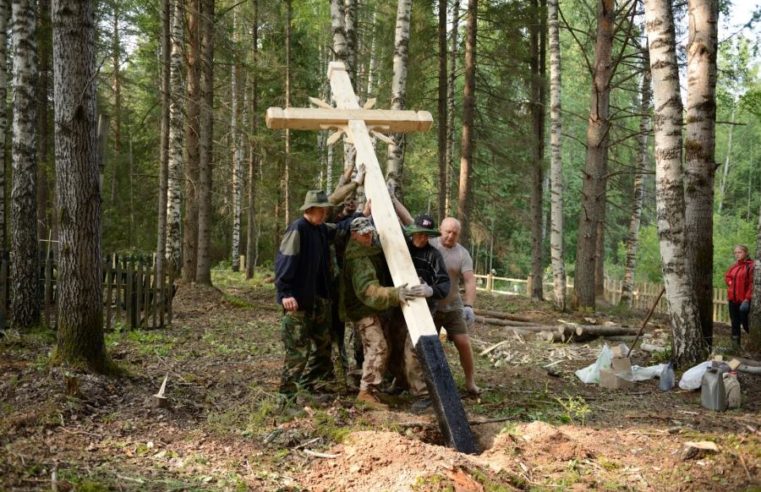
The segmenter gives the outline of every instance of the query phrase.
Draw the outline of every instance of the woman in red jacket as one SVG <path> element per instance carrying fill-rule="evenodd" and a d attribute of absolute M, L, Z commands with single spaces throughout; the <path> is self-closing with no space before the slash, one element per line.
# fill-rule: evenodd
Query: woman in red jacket
<path fill-rule="evenodd" d="M 749 330 L 748 317 L 750 309 L 750 302 L 752 294 L 753 282 L 754 262 L 749 257 L 748 247 L 744 245 L 736 245 L 734 249 L 734 256 L 737 261 L 729 269 L 725 275 L 725 281 L 727 285 L 727 293 L 728 305 L 732 328 L 732 341 L 736 348 L 740 347 L 741 326 L 748 334 Z"/>

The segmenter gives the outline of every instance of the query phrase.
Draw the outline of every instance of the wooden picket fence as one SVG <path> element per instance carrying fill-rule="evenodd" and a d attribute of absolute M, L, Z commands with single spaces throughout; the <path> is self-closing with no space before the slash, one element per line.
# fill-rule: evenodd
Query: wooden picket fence
<path fill-rule="evenodd" d="M 160 328 L 172 323 L 172 300 L 175 290 L 172 272 L 166 271 L 159 279 L 156 273 L 154 257 L 149 256 L 113 254 L 103 260 L 104 330 L 110 331 L 118 327 L 125 327 L 129 329 L 146 328 Z M 42 314 L 47 326 L 56 327 L 56 288 L 58 273 L 57 264 L 52 251 L 41 254 L 40 263 L 41 272 L 39 286 Z M 7 253 L 0 256 L 0 311 L 7 320 L 9 302 L 9 259 Z"/>
<path fill-rule="evenodd" d="M 509 295 L 528 296 L 530 291 L 530 279 L 507 278 L 490 275 L 476 275 L 478 289 L 496 294 Z M 632 309 L 649 310 L 663 288 L 662 284 L 642 283 L 634 283 L 632 299 Z M 729 323 L 729 319 L 726 290 L 721 288 L 713 288 L 713 319 L 717 322 Z M 609 304 L 617 305 L 621 298 L 622 280 L 605 280 L 605 287 L 604 298 Z M 660 300 L 656 308 L 655 312 L 667 315 L 667 302 L 664 295 Z M 551 292 L 553 287 L 552 283 L 544 283 L 544 292 Z M 567 284 L 568 289 L 573 289 L 573 279 L 569 278 Z"/>

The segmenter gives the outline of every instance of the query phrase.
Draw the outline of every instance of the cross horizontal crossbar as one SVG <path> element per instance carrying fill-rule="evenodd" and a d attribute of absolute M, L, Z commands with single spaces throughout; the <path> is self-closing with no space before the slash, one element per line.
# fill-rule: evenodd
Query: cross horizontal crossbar
<path fill-rule="evenodd" d="M 424 111 L 401 110 L 320 108 L 287 108 L 269 107 L 266 113 L 266 123 L 269 129 L 318 130 L 333 127 L 339 128 L 347 126 L 350 120 L 360 120 L 373 129 L 386 133 L 407 133 L 430 130 L 433 121 L 431 113 Z"/>

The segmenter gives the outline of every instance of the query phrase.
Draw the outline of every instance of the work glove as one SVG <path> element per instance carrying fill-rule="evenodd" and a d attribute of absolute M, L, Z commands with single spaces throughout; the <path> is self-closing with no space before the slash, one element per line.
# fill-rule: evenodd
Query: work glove
<path fill-rule="evenodd" d="M 408 288 L 409 292 L 415 297 L 429 297 L 425 294 L 427 293 L 427 289 L 433 291 L 430 287 L 425 284 L 420 285 L 416 285 Z"/>
<path fill-rule="evenodd" d="M 463 311 L 463 317 L 467 325 L 469 325 L 473 324 L 475 320 L 475 316 L 473 308 L 470 306 L 464 306 Z"/>
<path fill-rule="evenodd" d="M 740 312 L 745 313 L 749 312 L 750 308 L 750 301 L 748 300 L 744 300 L 741 304 L 739 308 Z"/>
<path fill-rule="evenodd" d="M 364 163 L 360 163 L 357 167 L 357 171 L 354 179 L 352 180 L 355 182 L 360 186 L 362 186 L 365 178 L 366 168 Z"/>
<path fill-rule="evenodd" d="M 423 297 L 428 298 L 430 298 L 433 294 L 433 288 L 423 281 L 421 281 L 421 283 L 420 287 L 422 287 L 423 291 Z"/>
<path fill-rule="evenodd" d="M 396 288 L 397 290 L 399 299 L 402 304 L 406 304 L 408 301 L 413 299 L 417 297 L 412 293 L 411 288 L 407 287 L 406 283 Z"/>

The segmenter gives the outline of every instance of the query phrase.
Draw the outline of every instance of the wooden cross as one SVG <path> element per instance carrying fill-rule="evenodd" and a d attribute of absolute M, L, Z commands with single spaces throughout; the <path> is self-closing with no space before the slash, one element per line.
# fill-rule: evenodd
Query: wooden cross
<path fill-rule="evenodd" d="M 357 161 L 366 167 L 365 193 L 372 202 L 372 214 L 392 278 L 396 286 L 406 284 L 410 286 L 419 284 L 419 279 L 414 267 L 371 140 L 371 133 L 384 141 L 388 141 L 387 133 L 401 133 L 428 130 L 432 124 L 432 115 L 424 111 L 378 110 L 360 107 L 343 63 L 331 62 L 327 70 L 336 109 L 317 99 L 309 98 L 319 108 L 268 108 L 266 115 L 266 125 L 272 129 L 285 129 L 318 130 L 332 128 L 337 130 L 328 140 L 333 144 L 343 133 L 355 147 Z M 475 453 L 476 449 L 470 428 L 425 298 L 418 298 L 401 306 L 412 342 L 427 376 L 429 389 L 441 429 L 451 445 L 461 452 Z"/>

